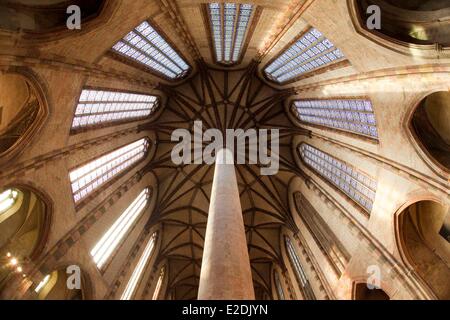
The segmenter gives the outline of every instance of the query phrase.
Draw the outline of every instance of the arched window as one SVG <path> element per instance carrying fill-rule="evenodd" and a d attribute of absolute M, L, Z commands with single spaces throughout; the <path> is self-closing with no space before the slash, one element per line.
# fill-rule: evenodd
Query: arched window
<path fill-rule="evenodd" d="M 305 75 L 315 72 L 323 72 L 329 69 L 329 67 L 337 67 L 342 65 L 337 63 L 346 61 L 346 64 L 348 64 L 342 52 L 318 30 L 314 28 L 310 28 L 302 34 L 286 49 L 276 58 L 268 64 L 264 71 L 266 75 L 269 79 L 278 83 L 284 83 L 290 81 L 294 81 Z"/>
<path fill-rule="evenodd" d="M 130 300 L 135 292 L 137 288 L 138 283 L 141 278 L 151 256 L 154 250 L 157 236 L 157 232 L 153 233 L 144 250 L 133 272 L 123 293 L 120 299 L 123 300 Z"/>
<path fill-rule="evenodd" d="M 148 139 L 144 138 L 111 152 L 106 154 L 88 163 L 70 171 L 70 178 L 74 200 L 76 204 L 80 203 L 87 196 L 124 171 L 144 158 L 147 152 L 149 144 Z"/>
<path fill-rule="evenodd" d="M 378 288 L 369 288 L 366 283 L 355 283 L 353 289 L 353 300 L 390 300 L 390 298 L 382 289 Z"/>
<path fill-rule="evenodd" d="M 49 204 L 37 193 L 25 187 L 12 187 L 0 192 L 0 292 L 2 291 L 2 287 L 17 275 L 26 276 L 24 270 L 28 268 L 33 261 L 39 257 L 45 245 L 46 239 L 50 225 L 50 219 Z"/>
<path fill-rule="evenodd" d="M 162 287 L 163 279 L 164 281 L 165 271 L 165 267 L 163 266 L 160 271 L 156 286 L 154 292 L 152 299 L 153 300 L 158 300 L 159 295 Z"/>
<path fill-rule="evenodd" d="M 250 4 L 222 3 L 210 3 L 207 7 L 208 19 L 210 23 L 212 42 L 214 49 L 215 57 L 217 62 L 225 64 L 236 64 L 240 59 L 245 45 L 249 40 L 248 30 L 254 15 L 254 6 Z"/>
<path fill-rule="evenodd" d="M 303 143 L 299 146 L 299 153 L 303 161 L 327 181 L 336 187 L 350 198 L 370 214 L 376 194 L 377 182 L 367 175 L 361 172 L 352 166 L 325 153 L 307 144 Z"/>
<path fill-rule="evenodd" d="M 91 255 L 98 268 L 101 269 L 118 246 L 125 237 L 128 232 L 138 219 L 146 206 L 147 206 L 150 196 L 150 190 L 146 187 L 131 204 L 127 208 L 108 230 L 97 243 L 91 251 Z"/>
<path fill-rule="evenodd" d="M 32 138 L 42 126 L 48 114 L 48 110 L 42 90 L 38 81 L 32 73 L 25 70 L 21 70 L 16 73 L 4 73 L 0 74 L 0 163 L 7 162 L 24 150 L 22 149 L 30 143 Z"/>
<path fill-rule="evenodd" d="M 144 21 L 132 31 L 128 33 L 125 37 L 113 46 L 112 51 L 119 56 L 124 57 L 129 61 L 129 60 L 170 80 L 174 80 L 182 78 L 186 75 L 190 68 L 184 59 L 174 49 L 149 22 Z"/>
<path fill-rule="evenodd" d="M 425 282 L 438 298 L 446 300 L 450 299 L 450 210 L 448 205 L 445 206 L 433 201 L 420 201 L 410 205 L 398 215 L 396 224 L 399 248 L 405 261 L 417 275 L 425 281 Z"/>
<path fill-rule="evenodd" d="M 376 5 L 381 11 L 382 22 L 380 25 L 381 29 L 368 30 L 383 38 L 387 38 L 395 42 L 402 42 L 406 44 L 423 45 L 438 45 L 444 47 L 450 46 L 450 23 L 447 18 L 450 9 L 450 5 L 448 1 L 436 0 L 417 0 L 413 1 L 409 0 L 359 0 L 355 2 L 361 26 L 367 28 L 367 20 L 371 13 L 367 13 L 367 9 L 371 6 Z"/>
<path fill-rule="evenodd" d="M 29 38 L 43 33 L 67 30 L 67 8 L 72 5 L 76 5 L 80 8 L 81 16 L 81 20 L 83 24 L 97 17 L 100 13 L 105 3 L 105 0 L 48 0 L 44 1 L 40 0 L 29 0 L 25 1 L 0 1 L 0 29 L 11 31 L 19 31 L 26 34 Z"/>
<path fill-rule="evenodd" d="M 419 147 L 439 166 L 443 169 L 450 172 L 450 92 L 437 92 L 430 95 L 423 99 L 415 110 L 410 123 L 410 129 L 412 130 L 413 136 L 418 142 Z"/>
<path fill-rule="evenodd" d="M 317 300 L 312 289 L 309 281 L 306 275 L 298 257 L 295 249 L 289 237 L 285 237 L 285 241 L 287 253 L 288 253 L 289 259 L 293 268 L 298 281 L 302 292 L 306 300 Z"/>
<path fill-rule="evenodd" d="M 328 127 L 336 129 L 350 132 L 369 137 L 373 139 L 378 139 L 378 135 L 375 116 L 373 110 L 371 101 L 367 99 L 316 99 L 312 100 L 298 100 L 293 102 L 292 110 L 299 120 L 305 123 L 310 124 Z"/>
<path fill-rule="evenodd" d="M 302 193 L 297 191 L 293 196 L 295 205 L 297 212 L 319 248 L 328 260 L 335 271 L 339 276 L 343 273 L 350 259 L 350 255 L 340 241 L 333 232 L 327 223 L 320 215 Z"/>
<path fill-rule="evenodd" d="M 279 274 L 280 273 L 276 272 L 274 274 L 274 280 L 278 296 L 279 300 L 285 300 L 285 297 L 282 285 L 280 279 Z"/>
<path fill-rule="evenodd" d="M 143 119 L 150 116 L 158 106 L 158 99 L 156 96 L 133 93 L 95 89 L 83 89 L 78 102 L 75 113 L 72 125 L 72 132 L 82 128 L 91 127 L 99 127 L 104 125 L 136 120 Z"/>

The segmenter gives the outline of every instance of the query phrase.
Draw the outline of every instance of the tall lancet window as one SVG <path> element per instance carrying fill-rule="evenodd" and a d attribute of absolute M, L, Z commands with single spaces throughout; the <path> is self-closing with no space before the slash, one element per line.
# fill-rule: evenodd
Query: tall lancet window
<path fill-rule="evenodd" d="M 207 8 L 212 34 L 212 39 L 216 60 L 217 62 L 225 64 L 232 64 L 236 63 L 240 60 L 245 43 L 248 35 L 254 9 L 253 5 L 249 4 L 223 3 L 210 3 Z"/>
<path fill-rule="evenodd" d="M 165 274 L 165 267 L 162 267 L 160 271 L 160 273 L 157 282 L 152 299 L 153 300 L 158 300 L 158 299 L 161 289 Z"/>
<path fill-rule="evenodd" d="M 279 300 L 285 300 L 285 297 L 281 282 L 278 272 L 275 272 L 274 279 L 277 292 Z"/>
<path fill-rule="evenodd" d="M 130 300 L 135 292 L 139 281 L 141 278 L 150 258 L 151 257 L 155 247 L 156 237 L 157 239 L 157 232 L 153 233 L 144 250 L 136 266 L 120 299 L 123 300 Z"/>
<path fill-rule="evenodd" d="M 127 208 L 114 223 L 102 237 L 90 252 L 93 259 L 99 269 L 101 269 L 107 261 L 111 254 L 115 251 L 130 229 L 135 223 L 147 205 L 150 197 L 150 192 L 148 188 L 145 188 L 131 204 Z"/>
<path fill-rule="evenodd" d="M 324 99 L 322 100 L 314 99 L 312 100 L 298 100 L 293 102 L 292 110 L 299 120 L 305 123 L 310 124 L 328 127 L 350 132 L 369 137 L 373 139 L 378 139 L 378 135 L 375 116 L 373 110 L 371 101 L 367 99 Z"/>
<path fill-rule="evenodd" d="M 151 115 L 158 105 L 158 99 L 156 96 L 107 90 L 87 89 L 83 89 L 78 102 L 72 124 L 72 130 L 89 127 L 96 127 L 121 122 L 137 120 L 143 119 Z"/>
<path fill-rule="evenodd" d="M 70 171 L 70 178 L 74 200 L 76 204 L 87 197 L 90 194 L 126 170 L 144 158 L 149 146 L 149 142 L 147 138 L 143 138 L 139 140 L 115 150 Z"/>
<path fill-rule="evenodd" d="M 319 31 L 314 28 L 310 28 L 304 33 L 291 45 L 275 59 L 271 61 L 265 69 L 265 73 L 269 79 L 279 83 L 283 83 L 291 80 L 295 80 L 307 74 L 320 69 L 324 71 L 330 66 L 338 62 L 345 61 L 344 54 L 329 40 Z"/>
<path fill-rule="evenodd" d="M 306 300 L 317 300 L 313 292 L 309 281 L 306 275 L 298 257 L 295 249 L 290 239 L 287 236 L 285 239 L 287 252 L 291 263 L 298 281 L 300 285 L 302 292 Z"/>
<path fill-rule="evenodd" d="M 304 162 L 319 174 L 326 180 L 344 193 L 369 213 L 372 211 L 373 203 L 375 199 L 377 184 L 376 180 L 361 172 L 350 165 L 327 154 L 307 144 L 304 143 L 299 146 L 299 153 Z"/>
<path fill-rule="evenodd" d="M 190 68 L 186 61 L 182 57 L 160 34 L 160 33 L 146 21 L 144 21 L 121 40 L 114 45 L 112 49 L 114 53 L 126 58 L 165 77 L 173 80 L 181 78 L 186 75 Z"/>

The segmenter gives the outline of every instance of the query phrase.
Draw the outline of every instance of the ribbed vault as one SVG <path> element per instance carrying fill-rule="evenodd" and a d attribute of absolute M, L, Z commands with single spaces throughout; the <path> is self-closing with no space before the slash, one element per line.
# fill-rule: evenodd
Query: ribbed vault
<path fill-rule="evenodd" d="M 153 122 L 146 125 L 140 129 L 156 131 L 157 139 L 157 153 L 147 169 L 157 175 L 159 186 L 157 206 L 152 215 L 148 225 L 162 224 L 161 244 L 157 263 L 168 259 L 169 286 L 166 295 L 175 299 L 195 299 L 197 294 L 206 224 L 214 169 L 214 165 L 199 164 L 181 165 L 177 166 L 171 160 L 171 151 L 175 144 L 171 139 L 172 131 L 181 127 L 193 132 L 194 120 L 202 120 L 203 129 L 216 128 L 221 130 L 237 128 L 246 130 L 250 128 L 263 129 L 275 128 L 280 130 L 280 168 L 278 174 L 271 176 L 260 175 L 260 165 L 236 165 L 236 170 L 256 294 L 258 298 L 271 297 L 271 284 L 270 277 L 273 263 L 283 265 L 281 257 L 280 228 L 284 226 L 295 228 L 288 208 L 287 185 L 292 176 L 301 174 L 294 162 L 291 150 L 291 137 L 306 132 L 293 126 L 286 116 L 283 101 L 292 92 L 273 89 L 260 80 L 256 74 L 257 63 L 253 63 L 245 69 L 229 71 L 209 68 L 200 62 L 198 66 L 200 71 L 189 80 L 178 86 L 163 86 L 159 88 L 169 97 L 166 106 L 160 117 Z"/>

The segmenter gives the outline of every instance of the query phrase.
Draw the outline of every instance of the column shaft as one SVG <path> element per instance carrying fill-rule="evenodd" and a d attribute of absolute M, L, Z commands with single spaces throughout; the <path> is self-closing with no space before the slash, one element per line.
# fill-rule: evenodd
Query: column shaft
<path fill-rule="evenodd" d="M 254 300 L 254 291 L 244 225 L 234 165 L 222 160 L 224 156 L 232 158 L 232 153 L 227 149 L 222 149 L 217 154 L 206 232 L 199 286 L 198 300 Z"/>

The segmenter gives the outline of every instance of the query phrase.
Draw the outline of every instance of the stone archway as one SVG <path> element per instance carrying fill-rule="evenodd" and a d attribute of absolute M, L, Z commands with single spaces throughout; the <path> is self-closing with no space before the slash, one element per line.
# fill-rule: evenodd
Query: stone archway
<path fill-rule="evenodd" d="M 449 221 L 450 217 L 449 206 L 447 206 L 431 200 L 423 200 L 411 203 L 403 207 L 396 216 L 396 233 L 399 250 L 404 261 L 413 271 L 429 288 L 439 299 L 450 299 L 450 245 L 449 238 L 450 226 Z"/>

